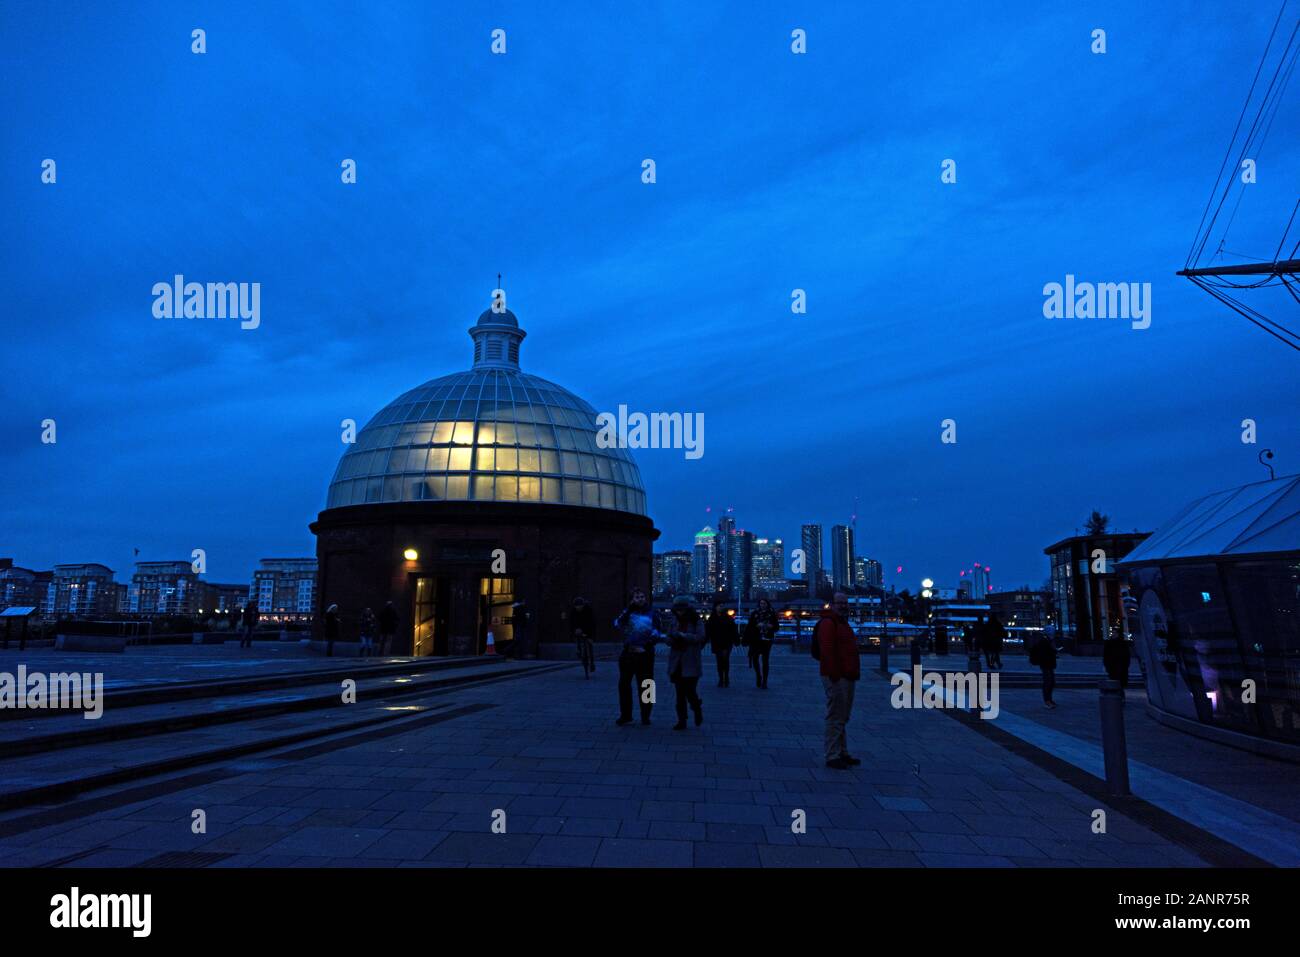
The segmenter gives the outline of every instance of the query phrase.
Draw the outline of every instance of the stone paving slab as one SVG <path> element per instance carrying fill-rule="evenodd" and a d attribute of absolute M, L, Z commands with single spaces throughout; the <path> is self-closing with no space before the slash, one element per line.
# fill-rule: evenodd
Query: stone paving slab
<path fill-rule="evenodd" d="M 0 867 L 47 863 L 81 849 L 125 867 L 143 847 L 233 853 L 221 866 L 640 866 L 644 867 L 989 866 L 1200 866 L 1199 857 L 941 713 L 892 709 L 889 684 L 874 674 L 863 675 L 849 731 L 849 746 L 864 764 L 851 772 L 826 769 L 820 754 L 824 700 L 815 664 L 805 656 L 774 654 L 770 690 L 757 690 L 741 656 L 733 659 L 733 686 L 719 690 L 707 674 L 702 683 L 705 723 L 680 732 L 671 730 L 673 692 L 658 661 L 658 696 L 653 725 L 616 727 L 615 668 L 605 666 L 589 681 L 576 666 L 491 686 L 465 688 L 440 700 L 458 706 L 484 701 L 495 707 L 374 740 L 360 733 L 343 746 L 302 758 L 231 765 L 218 781 L 79 815 L 75 824 L 54 824 L 0 838 Z M 189 832 L 194 807 L 208 811 L 208 834 Z M 1092 813 L 1107 810 L 1107 833 L 1091 833 Z M 497 812 L 504 813 L 506 833 L 492 833 Z M 10 827 L 21 812 L 0 816 Z"/>

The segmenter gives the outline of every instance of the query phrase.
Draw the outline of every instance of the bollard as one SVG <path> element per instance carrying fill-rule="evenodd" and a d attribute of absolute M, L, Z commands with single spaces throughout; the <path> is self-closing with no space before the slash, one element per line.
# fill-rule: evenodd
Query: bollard
<path fill-rule="evenodd" d="M 1124 705 L 1124 692 L 1118 681 L 1104 678 L 1100 683 L 1100 712 L 1105 775 L 1109 793 L 1118 796 L 1130 795 L 1128 765 L 1123 713 Z"/>

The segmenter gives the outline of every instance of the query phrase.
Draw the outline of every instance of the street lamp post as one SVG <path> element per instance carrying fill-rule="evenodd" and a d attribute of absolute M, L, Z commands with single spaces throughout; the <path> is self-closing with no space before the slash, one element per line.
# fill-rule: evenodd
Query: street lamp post
<path fill-rule="evenodd" d="M 921 595 L 924 601 L 923 608 L 926 618 L 926 637 L 927 643 L 932 647 L 932 638 L 931 629 L 932 621 L 930 601 L 933 596 L 933 590 L 934 584 L 933 580 L 929 578 L 925 578 L 921 583 L 922 587 Z"/>

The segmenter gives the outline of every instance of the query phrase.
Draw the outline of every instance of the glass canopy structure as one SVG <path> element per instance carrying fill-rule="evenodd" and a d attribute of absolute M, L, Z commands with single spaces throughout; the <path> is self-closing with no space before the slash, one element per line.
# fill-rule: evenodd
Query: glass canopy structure
<path fill-rule="evenodd" d="M 358 435 L 355 445 L 341 458 L 328 490 L 326 509 L 387 502 L 460 501 L 563 504 L 646 514 L 645 494 L 637 466 L 626 449 L 598 447 L 595 408 L 558 385 L 519 370 L 519 345 L 525 335 L 512 312 L 487 310 L 469 331 L 474 341 L 473 369 L 431 380 L 399 396 L 371 419 Z"/>
<path fill-rule="evenodd" d="M 1121 561 L 1130 585 L 1128 618 L 1146 671 L 1149 700 L 1157 709 L 1209 726 L 1300 745 L 1300 476 L 1289 476 L 1218 492 L 1191 503 Z"/>

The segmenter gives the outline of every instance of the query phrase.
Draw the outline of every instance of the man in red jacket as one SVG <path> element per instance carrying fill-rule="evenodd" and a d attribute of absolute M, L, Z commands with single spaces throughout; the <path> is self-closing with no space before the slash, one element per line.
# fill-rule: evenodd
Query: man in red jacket
<path fill-rule="evenodd" d="M 827 768 L 845 769 L 862 763 L 847 752 L 846 727 L 850 717 L 856 684 L 860 676 L 860 664 L 857 640 L 847 620 L 848 602 L 844 593 L 834 593 L 831 609 L 824 609 L 813 636 L 819 652 L 821 675 L 826 694 L 825 756 Z"/>

